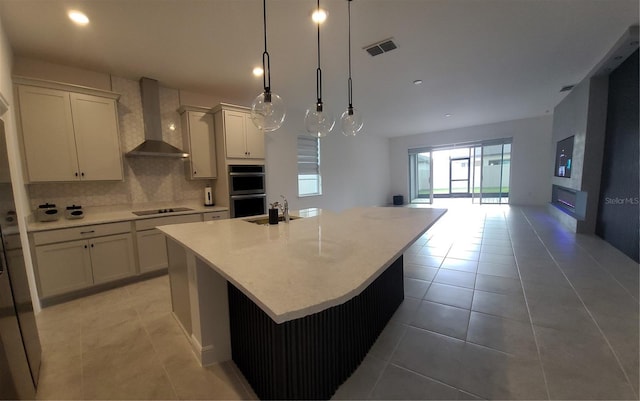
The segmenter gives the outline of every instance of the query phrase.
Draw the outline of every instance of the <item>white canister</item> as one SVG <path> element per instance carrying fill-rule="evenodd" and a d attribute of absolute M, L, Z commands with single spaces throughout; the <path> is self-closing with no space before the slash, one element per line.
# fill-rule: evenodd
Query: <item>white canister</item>
<path fill-rule="evenodd" d="M 59 219 L 59 214 L 55 204 L 50 204 L 46 203 L 42 205 L 39 205 L 36 211 L 36 218 L 38 222 L 46 222 L 55 221 Z"/>
<path fill-rule="evenodd" d="M 206 186 L 204 192 L 204 205 L 207 206 L 214 206 L 214 201 L 212 189 L 210 186 Z"/>

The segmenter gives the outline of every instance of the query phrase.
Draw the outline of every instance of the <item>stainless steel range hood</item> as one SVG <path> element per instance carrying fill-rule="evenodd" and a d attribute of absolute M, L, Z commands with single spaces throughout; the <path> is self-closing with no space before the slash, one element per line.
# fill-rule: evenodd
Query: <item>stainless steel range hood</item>
<path fill-rule="evenodd" d="M 140 81 L 141 96 L 143 113 L 145 141 L 132 150 L 125 155 L 131 157 L 141 156 L 152 157 L 185 158 L 190 155 L 162 140 L 162 131 L 160 107 L 159 96 L 159 88 L 158 81 L 153 79 L 142 77 Z"/>

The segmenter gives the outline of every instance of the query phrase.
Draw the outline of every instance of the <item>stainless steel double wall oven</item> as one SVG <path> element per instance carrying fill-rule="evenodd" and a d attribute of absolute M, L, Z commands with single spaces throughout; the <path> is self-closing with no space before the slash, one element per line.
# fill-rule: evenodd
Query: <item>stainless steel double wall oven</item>
<path fill-rule="evenodd" d="M 228 165 L 229 183 L 230 205 L 230 213 L 232 218 L 266 214 L 266 197 L 265 170 L 263 165 Z"/>

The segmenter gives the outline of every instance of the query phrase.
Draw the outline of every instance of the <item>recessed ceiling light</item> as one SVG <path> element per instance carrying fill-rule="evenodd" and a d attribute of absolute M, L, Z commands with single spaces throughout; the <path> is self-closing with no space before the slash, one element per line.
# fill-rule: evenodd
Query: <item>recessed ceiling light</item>
<path fill-rule="evenodd" d="M 314 23 L 319 23 L 319 24 L 323 23 L 326 19 L 328 14 L 325 10 L 321 9 L 316 9 L 312 14 L 312 19 Z"/>
<path fill-rule="evenodd" d="M 420 85 L 424 82 L 420 79 L 416 79 L 418 80 L 414 80 L 413 83 L 415 85 Z"/>
<path fill-rule="evenodd" d="M 254 76 L 258 77 L 263 75 L 264 71 L 261 67 L 255 67 L 252 72 Z"/>
<path fill-rule="evenodd" d="M 79 25 L 87 25 L 89 22 L 89 18 L 83 13 L 79 11 L 75 10 L 72 10 L 68 12 L 68 17 L 75 23 Z"/>
<path fill-rule="evenodd" d="M 453 115 L 448 113 L 443 116 L 446 118 L 448 118 L 453 117 L 451 116 Z"/>

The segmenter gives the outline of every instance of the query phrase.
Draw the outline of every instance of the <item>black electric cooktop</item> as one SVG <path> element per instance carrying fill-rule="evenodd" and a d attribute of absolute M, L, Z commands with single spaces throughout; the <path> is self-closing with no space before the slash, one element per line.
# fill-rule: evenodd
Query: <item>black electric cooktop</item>
<path fill-rule="evenodd" d="M 133 211 L 132 213 L 138 216 L 143 216 L 159 214 L 167 214 L 179 212 L 190 211 L 194 209 L 183 207 L 177 207 L 175 208 L 168 208 L 156 209 L 137 211 Z"/>

